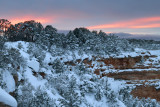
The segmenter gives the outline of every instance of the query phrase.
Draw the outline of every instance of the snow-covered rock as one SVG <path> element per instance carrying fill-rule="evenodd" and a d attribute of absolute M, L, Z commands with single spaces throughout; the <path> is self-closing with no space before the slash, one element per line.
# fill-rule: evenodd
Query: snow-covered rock
<path fill-rule="evenodd" d="M 0 102 L 1 102 L 12 107 L 17 107 L 17 101 L 10 95 L 0 87 Z"/>

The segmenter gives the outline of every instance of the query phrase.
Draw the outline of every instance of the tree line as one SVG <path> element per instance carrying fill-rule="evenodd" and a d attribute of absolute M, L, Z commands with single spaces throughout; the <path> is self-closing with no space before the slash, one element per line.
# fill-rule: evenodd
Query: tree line
<path fill-rule="evenodd" d="M 40 46 L 49 51 L 51 51 L 56 48 L 55 47 L 63 49 L 72 50 L 79 50 L 87 52 L 90 52 L 98 54 L 102 54 L 119 53 L 122 51 L 134 51 L 134 48 L 137 47 L 150 49 L 154 49 L 158 47 L 159 47 L 160 43 L 155 41 L 139 40 L 132 39 L 130 40 L 120 38 L 114 34 L 110 34 L 108 35 L 102 31 L 90 31 L 86 28 L 76 28 L 73 30 L 68 32 L 68 34 L 58 33 L 56 27 L 55 29 L 52 25 L 48 25 L 44 27 L 43 26 L 42 24 L 33 20 L 18 23 L 14 25 L 6 19 L 0 19 L 0 32 L 3 37 L 1 36 L 0 42 L 1 41 L 20 41 L 33 42 L 40 45 Z"/>

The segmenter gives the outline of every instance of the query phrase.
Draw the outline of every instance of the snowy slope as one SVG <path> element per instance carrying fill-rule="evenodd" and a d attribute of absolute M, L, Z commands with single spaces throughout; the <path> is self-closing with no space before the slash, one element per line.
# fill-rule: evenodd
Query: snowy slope
<path fill-rule="evenodd" d="M 64 62 L 71 61 L 75 61 L 79 59 L 83 60 L 87 58 L 92 60 L 92 54 L 82 53 L 80 56 L 77 51 L 72 52 L 68 51 L 68 52 L 58 56 L 53 56 L 50 52 L 46 51 L 42 52 L 46 55 L 42 56 L 37 56 L 32 53 L 28 53 L 29 47 L 29 43 L 20 41 L 18 42 L 6 43 L 7 48 L 15 48 L 19 51 L 21 55 L 26 61 L 26 67 L 19 69 L 17 74 L 18 78 L 19 85 L 17 89 L 18 97 L 19 97 L 17 101 L 7 93 L 15 91 L 15 86 L 16 84 L 13 77 L 9 71 L 7 71 L 3 74 L 4 76 L 4 80 L 8 88 L 6 88 L 6 93 L 4 90 L 0 89 L 0 102 L 4 102 L 4 103 L 9 105 L 15 107 L 17 106 L 17 102 L 21 107 L 24 104 L 29 105 L 28 102 L 32 103 L 33 102 L 39 102 L 38 104 L 49 100 L 52 104 L 50 105 L 62 106 L 62 103 L 71 101 L 66 97 L 73 94 L 73 101 L 76 95 L 78 96 L 76 100 L 81 100 L 81 103 L 77 106 L 84 107 L 89 107 L 87 106 L 96 107 L 109 107 L 113 106 L 118 107 L 128 107 L 125 100 L 133 101 L 136 99 L 130 97 L 122 100 L 122 95 L 118 94 L 120 90 L 126 87 L 125 81 L 121 81 L 112 79 L 107 77 L 100 78 L 99 75 L 94 74 L 95 69 L 99 69 L 99 63 L 93 60 L 94 67 L 89 70 L 84 64 L 83 67 L 79 64 L 75 66 L 65 65 Z M 126 57 L 129 55 L 134 57 L 145 51 L 148 55 L 147 50 L 140 49 L 136 49 L 136 51 L 131 53 L 127 52 L 122 53 L 121 55 L 117 56 L 114 54 L 109 55 L 111 56 L 105 55 L 101 57 L 105 58 L 113 57 L 120 58 Z M 74 93 L 68 95 L 64 95 L 70 92 L 68 86 L 74 84 L 71 82 L 75 82 L 75 86 Z M 57 60 L 55 59 L 59 59 L 60 65 L 56 65 L 60 68 L 54 68 L 53 63 Z M 62 69 L 58 66 L 63 66 L 63 73 L 56 73 L 56 69 Z M 110 72 L 109 67 L 104 65 L 103 69 L 108 69 L 104 72 Z M 151 54 L 157 55 L 158 51 L 151 51 Z M 18 44 L 22 44 L 22 48 L 18 48 Z M 34 53 L 39 53 L 37 48 Z M 106 90 L 105 84 L 109 84 Z M 76 78 L 72 81 L 72 77 Z M 42 102 L 39 98 L 43 98 Z M 115 71 L 112 69 L 113 73 Z M 114 100 L 114 102 L 111 101 Z M 36 105 L 31 105 L 34 106 Z"/>

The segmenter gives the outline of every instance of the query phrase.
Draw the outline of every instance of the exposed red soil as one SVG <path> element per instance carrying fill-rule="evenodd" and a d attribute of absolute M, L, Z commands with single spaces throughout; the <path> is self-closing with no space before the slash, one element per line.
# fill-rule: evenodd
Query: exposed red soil
<path fill-rule="evenodd" d="M 157 80 L 153 81 L 146 80 L 144 81 L 132 81 L 134 80 L 126 82 L 128 84 L 136 84 L 134 85 L 139 84 L 145 85 L 146 83 L 149 84 L 153 84 L 157 82 Z"/>
<path fill-rule="evenodd" d="M 11 107 L 9 106 L 4 104 L 0 102 L 0 107 Z"/>
<path fill-rule="evenodd" d="M 138 56 L 136 57 L 132 57 L 118 58 L 111 58 L 113 57 L 110 58 L 98 60 L 98 62 L 103 62 L 107 65 L 113 65 L 115 69 L 131 69 L 135 67 L 136 63 L 139 63 L 141 60 L 142 56 Z"/>
<path fill-rule="evenodd" d="M 114 57 L 106 58 L 96 58 L 98 59 L 97 62 L 104 62 L 104 64 L 108 66 L 113 65 L 114 69 L 138 69 L 136 68 L 146 69 L 152 67 L 152 65 L 146 66 L 141 65 L 137 66 L 136 65 L 136 64 L 141 62 L 142 56 L 138 56 L 134 57 L 128 56 L 129 57 L 119 58 L 112 58 Z M 82 61 L 81 59 L 77 59 L 75 63 L 72 61 L 68 61 L 63 63 L 66 65 L 69 65 L 76 66 L 76 63 L 78 63 L 82 62 L 87 66 L 90 68 L 91 68 L 95 67 L 92 65 L 92 61 L 95 60 L 95 57 L 91 57 L 93 58 L 91 59 L 93 60 L 90 60 L 87 58 Z M 144 59 L 145 60 L 146 60 L 150 57 L 157 57 L 155 56 L 147 56 L 147 55 L 143 57 Z"/>
<path fill-rule="evenodd" d="M 13 76 L 16 86 L 18 83 L 18 75 L 16 74 L 14 75 Z"/>
<path fill-rule="evenodd" d="M 158 90 L 153 86 L 146 86 L 142 85 L 140 86 L 136 86 L 136 88 L 132 90 L 131 94 L 135 97 L 142 98 L 146 98 L 150 97 L 152 99 L 157 99 L 155 100 L 160 101 L 160 90 Z"/>
<path fill-rule="evenodd" d="M 160 90 L 155 90 L 157 89 L 153 86 L 145 86 L 146 83 L 150 83 L 149 84 L 156 82 L 157 81 L 153 81 L 151 82 L 147 80 L 160 79 L 160 71 L 135 71 L 137 69 L 142 69 L 157 68 L 159 68 L 152 64 L 153 60 L 148 58 L 155 58 L 158 56 L 152 55 L 149 52 L 150 56 L 147 55 L 143 56 L 132 57 L 130 56 L 122 58 L 111 58 L 113 57 L 108 58 L 104 58 L 98 57 L 100 58 L 94 57 L 90 60 L 87 58 L 82 61 L 83 60 L 79 59 L 74 63 L 72 61 L 70 62 L 65 62 L 66 65 L 69 65 L 76 66 L 76 64 L 77 63 L 83 62 L 88 68 L 93 68 L 94 66 L 94 64 L 92 64 L 92 61 L 93 60 L 98 62 L 104 62 L 105 65 L 104 66 L 108 66 L 112 65 L 114 67 L 111 69 L 116 69 L 120 70 L 127 69 L 133 69 L 134 71 L 128 71 L 116 73 L 110 73 L 106 74 L 102 72 L 106 70 L 101 68 L 97 69 L 96 68 L 94 72 L 96 75 L 100 75 L 101 73 L 101 77 L 106 76 L 111 77 L 117 79 L 128 80 L 130 81 L 126 83 L 129 84 L 142 84 L 142 86 L 136 86 L 136 88 L 132 90 L 131 94 L 135 97 L 143 98 L 147 98 L 150 97 L 151 99 L 155 99 L 158 101 L 160 101 Z M 142 59 L 143 58 L 144 61 L 147 61 L 147 59 L 150 63 L 146 66 L 143 65 L 143 63 L 141 63 Z M 145 55 L 143 54 L 146 54 L 142 52 L 141 54 Z M 104 65 L 100 65 L 100 67 L 104 67 L 102 66 Z M 138 81 L 140 80 L 146 80 L 144 81 Z M 96 60 L 97 59 L 99 60 Z"/>
<path fill-rule="evenodd" d="M 153 83 L 157 81 L 153 81 L 151 82 L 147 80 L 160 79 L 160 71 L 135 71 L 133 72 L 126 72 L 114 73 L 110 73 L 102 76 L 105 76 L 112 77 L 116 79 L 130 80 L 132 80 L 126 83 L 129 84 L 143 84 L 140 86 L 136 86 L 136 88 L 131 91 L 131 93 L 134 97 L 143 98 L 148 98 L 148 97 L 152 99 L 157 99 L 155 100 L 160 101 L 160 90 L 158 90 L 153 86 L 152 86 L 147 85 L 146 87 L 145 83 L 150 83 L 148 84 Z M 144 81 L 133 81 L 135 80 L 146 80 Z"/>
<path fill-rule="evenodd" d="M 100 75 L 101 70 L 102 72 L 106 70 L 104 69 L 95 69 L 94 73 L 97 75 Z"/>
<path fill-rule="evenodd" d="M 15 98 L 16 97 L 17 97 L 16 91 L 12 91 L 14 92 L 9 92 L 10 95 Z M 1 106 L 0 105 L 0 107 L 1 107 Z"/>
<path fill-rule="evenodd" d="M 113 73 L 109 73 L 104 76 L 106 76 L 111 77 L 116 79 L 131 80 L 149 80 L 156 79 L 160 79 L 160 71 L 133 71 L 135 72 L 131 71 L 133 72 L 127 72 Z"/>
<path fill-rule="evenodd" d="M 63 63 L 66 65 L 70 65 L 75 66 L 77 65 L 72 61 L 68 61 Z"/>
<path fill-rule="evenodd" d="M 36 77 L 39 75 L 41 75 L 43 79 L 45 78 L 46 74 L 43 72 L 38 72 L 32 71 L 33 75 Z"/>

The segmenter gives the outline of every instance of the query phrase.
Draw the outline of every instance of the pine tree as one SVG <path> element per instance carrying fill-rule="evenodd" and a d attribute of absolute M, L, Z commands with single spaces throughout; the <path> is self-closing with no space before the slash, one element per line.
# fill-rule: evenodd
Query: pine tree
<path fill-rule="evenodd" d="M 77 87 L 76 88 L 77 85 L 76 80 L 77 79 L 73 76 L 72 75 L 67 86 L 67 92 L 63 94 L 65 95 L 63 96 L 64 98 L 63 99 L 59 99 L 59 101 L 60 101 L 62 106 L 69 107 L 79 107 L 79 106 L 81 103 L 81 99 L 77 92 L 75 91 Z"/>
<path fill-rule="evenodd" d="M 56 59 L 56 61 L 55 59 L 52 65 L 52 66 L 55 71 L 55 73 L 63 73 L 64 72 L 64 68 L 62 62 L 58 59 Z"/>
<path fill-rule="evenodd" d="M 103 92 L 101 86 L 100 88 L 100 84 L 98 84 L 97 88 L 95 89 L 97 89 L 95 94 L 95 98 L 97 101 L 101 100 L 103 96 Z"/>
<path fill-rule="evenodd" d="M 43 92 L 42 89 L 38 88 L 36 91 L 36 93 L 35 93 L 33 98 L 29 101 L 29 105 L 27 106 L 32 107 L 53 107 L 54 105 L 53 106 L 53 101 L 44 90 Z"/>

